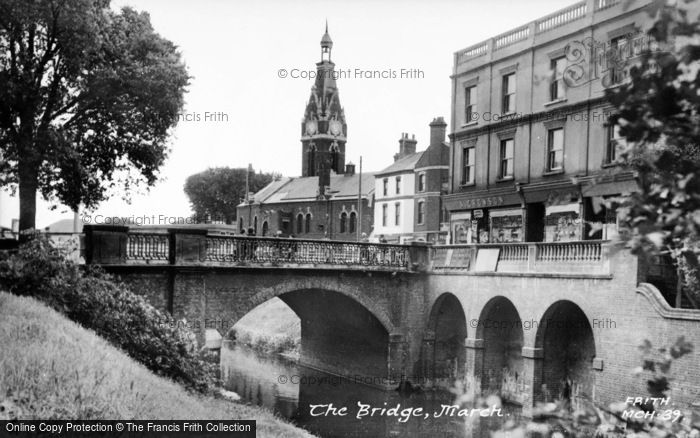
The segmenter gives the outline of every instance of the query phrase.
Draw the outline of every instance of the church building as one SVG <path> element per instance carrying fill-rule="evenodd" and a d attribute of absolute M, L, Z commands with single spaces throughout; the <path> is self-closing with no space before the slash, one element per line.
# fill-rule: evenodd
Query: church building
<path fill-rule="evenodd" d="M 239 231 L 244 232 L 251 229 L 256 236 L 275 236 L 353 241 L 361 238 L 361 233 L 371 234 L 373 211 L 374 175 L 370 173 L 358 174 L 354 165 L 346 162 L 347 125 L 336 82 L 335 65 L 331 59 L 333 43 L 327 29 L 321 40 L 321 60 L 317 64 L 317 73 L 300 127 L 302 177 L 283 177 L 272 182 L 237 207 Z"/>

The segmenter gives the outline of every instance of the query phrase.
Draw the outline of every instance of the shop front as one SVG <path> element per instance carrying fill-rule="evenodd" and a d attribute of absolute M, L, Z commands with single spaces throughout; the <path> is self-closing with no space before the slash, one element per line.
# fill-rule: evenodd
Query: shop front
<path fill-rule="evenodd" d="M 519 242 L 524 240 L 524 221 L 522 205 L 520 196 L 515 192 L 484 196 L 482 191 L 481 196 L 460 194 L 448 196 L 445 201 L 445 206 L 449 212 L 450 226 L 450 236 L 449 243 L 454 244 L 466 244 L 504 242 Z"/>
<path fill-rule="evenodd" d="M 581 204 L 577 202 L 560 205 L 547 206 L 545 210 L 545 227 L 544 232 L 545 242 L 565 242 L 582 240 L 582 225 Z"/>
<path fill-rule="evenodd" d="M 584 202 L 585 234 L 584 239 L 613 240 L 620 235 L 620 226 L 617 214 L 617 207 L 623 198 L 640 189 L 632 173 L 617 174 L 616 180 L 600 182 L 589 182 L 581 189 Z"/>
<path fill-rule="evenodd" d="M 501 243 L 520 242 L 524 241 L 524 233 L 523 208 L 514 208 L 512 209 L 493 209 L 489 211 L 490 225 L 490 242 L 497 243 Z"/>

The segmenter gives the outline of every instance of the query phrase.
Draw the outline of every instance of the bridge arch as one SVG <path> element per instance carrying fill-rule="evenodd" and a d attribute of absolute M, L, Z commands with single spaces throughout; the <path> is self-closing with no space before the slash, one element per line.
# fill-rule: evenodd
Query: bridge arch
<path fill-rule="evenodd" d="M 259 305 L 273 298 L 294 292 L 317 290 L 321 290 L 339 294 L 351 299 L 356 302 L 375 317 L 379 321 L 389 334 L 397 333 L 397 327 L 392 321 L 389 315 L 382 305 L 376 302 L 360 290 L 352 287 L 344 287 L 332 284 L 327 281 L 317 281 L 317 279 L 305 278 L 298 280 L 292 280 L 281 282 L 271 287 L 263 288 L 250 297 L 247 304 L 239 316 L 241 317 Z"/>
<path fill-rule="evenodd" d="M 507 298 L 503 296 L 496 296 L 489 300 L 484 306 L 478 319 L 476 337 L 483 340 L 483 361 L 481 381 L 481 389 L 487 392 L 500 394 L 506 400 L 518 401 L 523 395 L 521 388 L 523 380 L 524 364 L 522 353 L 524 342 L 523 324 L 515 305 Z"/>
<path fill-rule="evenodd" d="M 447 292 L 440 295 L 435 301 L 431 309 L 427 322 L 423 353 L 427 377 L 439 380 L 449 379 L 449 385 L 453 384 L 453 379 L 463 379 L 466 374 L 465 340 L 467 336 L 466 316 L 461 303 L 454 294 Z"/>
<path fill-rule="evenodd" d="M 536 367 L 535 374 L 541 378 L 542 385 L 535 389 L 536 398 L 543 401 L 550 401 L 556 399 L 563 399 L 569 402 L 575 402 L 582 397 L 592 398 L 595 381 L 595 376 L 593 370 L 593 360 L 596 355 L 596 348 L 594 334 L 588 318 L 584 311 L 574 302 L 567 300 L 561 300 L 552 304 L 545 312 L 538 327 L 535 337 L 535 346 L 542 351 L 542 359 Z"/>

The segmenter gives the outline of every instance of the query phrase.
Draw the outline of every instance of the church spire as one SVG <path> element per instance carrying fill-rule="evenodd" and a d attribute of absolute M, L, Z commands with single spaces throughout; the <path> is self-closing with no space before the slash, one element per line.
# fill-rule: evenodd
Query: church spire
<path fill-rule="evenodd" d="M 321 41 L 322 55 L 322 62 L 331 62 L 331 51 L 333 44 L 332 40 L 328 32 L 328 23 L 326 18 L 326 25 L 325 32 L 323 36 Z"/>
<path fill-rule="evenodd" d="M 334 68 L 334 64 L 331 60 L 331 51 L 333 42 L 328 32 L 328 24 L 326 19 L 325 32 L 321 38 L 322 60 L 316 63 L 317 72 L 314 84 L 305 110 L 301 128 L 302 138 L 302 175 L 306 177 L 319 176 L 319 194 L 323 194 L 325 189 L 330 185 L 330 176 L 332 171 L 339 175 L 345 172 L 345 149 L 347 130 L 343 108 L 340 103 L 339 95 Z"/>

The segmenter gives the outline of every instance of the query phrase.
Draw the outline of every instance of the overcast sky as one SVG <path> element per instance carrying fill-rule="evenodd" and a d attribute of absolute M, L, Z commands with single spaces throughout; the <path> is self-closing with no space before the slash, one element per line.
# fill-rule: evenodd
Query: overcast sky
<path fill-rule="evenodd" d="M 299 176 L 301 169 L 299 132 L 301 120 L 313 81 L 289 76 L 293 70 L 315 71 L 315 63 L 320 60 L 320 41 L 327 18 L 334 45 L 332 57 L 337 69 L 395 71 L 399 76 L 401 69 L 418 69 L 423 77 L 380 79 L 343 78 L 337 81 L 348 125 L 347 161 L 357 162 L 362 155 L 364 171 L 377 171 L 390 164 L 402 131 L 417 135 L 419 151 L 424 149 L 429 138 L 428 124 L 435 116 L 443 116 L 449 124 L 451 90 L 450 77 L 454 52 L 574 3 L 568 0 L 532 0 L 517 2 L 511 0 L 351 1 L 331 1 L 120 0 L 112 2 L 115 9 L 127 5 L 149 12 L 155 29 L 179 47 L 192 77 L 186 98 L 185 113 L 200 117 L 200 121 L 180 122 L 172 135 L 170 156 L 161 170 L 161 181 L 147 193 L 133 195 L 129 205 L 118 196 L 98 207 L 93 215 L 186 216 L 192 213 L 182 187 L 187 176 L 214 166 L 244 167 L 250 162 L 256 170 L 276 171 L 289 176 Z M 49 203 L 39 201 L 36 226 L 43 227 L 59 219 L 72 217 L 65 207 L 59 206 L 51 212 Z M 9 226 L 12 218 L 18 217 L 18 202 L 4 193 L 0 202 L 0 224 Z M 226 114 L 222 121 L 204 121 L 205 112 Z M 279 78 L 279 69 L 287 69 L 288 77 Z"/>

